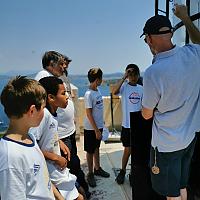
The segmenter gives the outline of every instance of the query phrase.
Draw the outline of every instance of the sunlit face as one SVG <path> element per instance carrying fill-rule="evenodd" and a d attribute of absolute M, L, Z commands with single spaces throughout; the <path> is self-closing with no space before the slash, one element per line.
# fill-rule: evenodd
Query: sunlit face
<path fill-rule="evenodd" d="M 53 66 L 51 68 L 51 72 L 54 76 L 59 77 L 63 75 L 65 70 L 68 66 L 68 63 L 67 65 L 64 59 L 60 59 L 57 63 L 53 64 Z"/>
<path fill-rule="evenodd" d="M 54 98 L 54 105 L 55 107 L 66 108 L 68 104 L 68 95 L 65 89 L 64 84 L 59 84 L 59 88 L 57 94 Z"/>
<path fill-rule="evenodd" d="M 66 65 L 65 69 L 67 70 L 69 66 L 69 63 L 71 63 L 67 60 L 65 60 L 65 65 Z"/>
<path fill-rule="evenodd" d="M 154 48 L 153 43 L 152 35 L 146 34 L 145 33 L 145 38 L 144 39 L 145 43 L 147 43 L 149 47 L 152 54 L 155 55 L 156 53 Z"/>
<path fill-rule="evenodd" d="M 139 78 L 139 74 L 134 71 L 134 70 L 129 69 L 127 70 L 128 74 L 128 79 L 130 83 L 135 84 L 137 83 Z"/>

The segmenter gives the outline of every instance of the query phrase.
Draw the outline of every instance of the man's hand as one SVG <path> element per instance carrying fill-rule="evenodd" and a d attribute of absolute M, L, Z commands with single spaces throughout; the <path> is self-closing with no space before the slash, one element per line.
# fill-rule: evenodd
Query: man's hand
<path fill-rule="evenodd" d="M 191 20 L 189 16 L 188 17 L 187 8 L 185 5 L 175 5 L 174 14 L 180 19 L 181 19 L 187 30 L 190 38 L 193 43 L 196 44 L 200 44 L 200 32 L 199 30 Z"/>
<path fill-rule="evenodd" d="M 61 140 L 59 140 L 59 143 L 61 151 L 63 152 L 66 157 L 69 162 L 70 160 L 70 155 L 71 157 L 70 152 L 70 151 L 66 144 Z"/>
<path fill-rule="evenodd" d="M 181 5 L 175 4 L 174 14 L 180 19 L 183 21 L 185 21 L 183 20 L 189 17 L 188 15 L 187 8 L 185 5 Z"/>
<path fill-rule="evenodd" d="M 143 118 L 147 120 L 152 118 L 153 116 L 154 111 L 151 109 L 147 109 L 149 108 L 142 107 L 142 114 Z"/>

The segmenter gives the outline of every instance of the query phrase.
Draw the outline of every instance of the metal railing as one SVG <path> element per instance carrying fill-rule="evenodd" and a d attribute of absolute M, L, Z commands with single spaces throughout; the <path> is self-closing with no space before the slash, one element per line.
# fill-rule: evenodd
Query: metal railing
<path fill-rule="evenodd" d="M 158 15 L 160 11 L 162 13 L 164 13 L 169 19 L 169 15 L 170 3 L 173 3 L 173 0 L 166 0 L 165 3 L 165 10 L 161 9 L 159 9 L 159 0 L 155 0 L 155 15 Z M 197 13 L 191 16 L 190 16 L 190 12 L 191 0 L 186 0 L 186 5 L 188 8 L 188 13 L 190 17 L 192 21 L 196 21 L 194 20 L 200 19 L 200 12 Z M 174 31 L 175 31 L 184 25 L 182 24 L 184 23 L 180 22 L 174 26 Z M 189 36 L 187 30 L 186 30 L 185 34 L 186 34 L 185 38 L 185 42 L 186 44 L 189 43 Z"/>

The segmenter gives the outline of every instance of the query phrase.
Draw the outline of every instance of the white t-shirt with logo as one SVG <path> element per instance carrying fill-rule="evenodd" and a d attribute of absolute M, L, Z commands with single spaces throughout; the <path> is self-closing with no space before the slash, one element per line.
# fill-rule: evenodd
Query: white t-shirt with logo
<path fill-rule="evenodd" d="M 74 104 L 71 98 L 68 99 L 68 104 L 66 108 L 58 108 L 57 111 L 58 130 L 58 134 L 60 139 L 68 137 L 74 133 L 76 129 L 74 119 L 75 110 L 74 109 Z M 36 77 L 35 75 L 35 80 L 39 81 L 42 78 L 50 76 L 54 76 L 51 73 L 44 69 L 37 73 Z M 66 78 L 66 76 L 64 80 L 61 76 L 60 78 L 63 80 L 66 91 L 69 90 L 66 88 L 68 88 L 65 82 L 64 81 L 69 80 Z"/>
<path fill-rule="evenodd" d="M 58 155 L 61 155 L 59 143 L 58 133 L 57 129 L 58 127 L 58 123 L 57 121 L 47 109 L 45 107 L 44 112 L 44 116 L 38 128 L 33 128 L 30 130 L 35 136 L 38 141 L 38 144 L 41 149 L 41 150 L 45 150 L 54 153 Z M 76 176 L 70 173 L 68 168 L 65 168 L 62 172 L 60 169 L 53 161 L 47 160 L 46 160 L 51 180 L 56 187 L 58 188 L 62 195 L 64 195 L 66 199 L 76 199 L 78 196 L 78 192 L 75 186 L 76 178 Z"/>
<path fill-rule="evenodd" d="M 104 127 L 103 114 L 103 99 L 101 94 L 99 90 L 95 91 L 90 89 L 88 89 L 85 94 L 84 98 L 85 104 L 85 108 L 92 108 L 92 114 L 96 124 L 99 130 L 100 129 Z M 84 129 L 89 130 L 93 130 L 93 128 L 90 123 L 87 117 L 87 115 L 84 120 Z"/>
<path fill-rule="evenodd" d="M 135 112 L 140 111 L 142 106 L 143 88 L 142 86 L 137 84 L 137 85 L 134 86 L 129 84 L 128 81 L 125 81 L 122 85 L 121 87 L 118 95 L 121 95 L 122 105 L 122 126 L 126 128 L 130 128 L 130 112 Z"/>
<path fill-rule="evenodd" d="M 19 142 L 15 141 L 5 137 L 0 139 L 0 184 L 1 182 L 0 191 L 0 195 L 2 200 L 14 200 L 12 199 L 21 200 L 54 200 L 54 196 L 52 190 L 51 183 L 48 171 L 44 157 L 37 144 L 34 137 L 30 134 L 29 134 L 33 142 L 32 144 L 26 144 Z"/>
<path fill-rule="evenodd" d="M 74 133 L 76 129 L 74 120 L 75 117 L 74 112 L 75 114 L 74 108 L 74 104 L 72 100 L 70 99 L 68 99 L 68 103 L 67 107 L 63 109 L 64 108 L 58 108 L 57 111 L 58 130 L 58 134 L 60 139 L 68 137 Z"/>

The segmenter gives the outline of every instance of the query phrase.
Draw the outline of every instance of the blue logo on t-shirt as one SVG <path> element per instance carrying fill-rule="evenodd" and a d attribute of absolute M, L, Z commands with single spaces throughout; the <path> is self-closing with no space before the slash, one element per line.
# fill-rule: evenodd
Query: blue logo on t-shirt
<path fill-rule="evenodd" d="M 55 128 L 55 124 L 56 123 L 52 122 L 49 127 L 49 129 Z"/>
<path fill-rule="evenodd" d="M 103 101 L 104 100 L 100 100 L 96 102 L 97 105 L 101 104 Z"/>
<path fill-rule="evenodd" d="M 96 97 L 96 106 L 98 109 L 102 109 L 103 107 L 103 100 L 101 95 L 100 95 Z"/>
<path fill-rule="evenodd" d="M 140 99 L 140 97 L 139 93 L 133 92 L 129 97 L 129 99 L 131 103 L 135 104 L 139 103 Z"/>
<path fill-rule="evenodd" d="M 36 176 L 40 169 L 40 165 L 34 164 L 33 168 L 34 172 L 35 177 Z"/>

